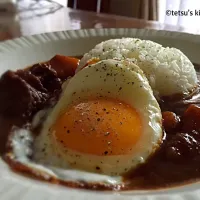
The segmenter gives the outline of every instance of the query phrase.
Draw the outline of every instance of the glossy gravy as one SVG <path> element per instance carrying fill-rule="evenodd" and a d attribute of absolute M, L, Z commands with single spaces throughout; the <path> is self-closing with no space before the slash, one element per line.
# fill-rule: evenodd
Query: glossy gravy
<path fill-rule="evenodd" d="M 184 100 L 178 100 L 175 98 L 167 99 L 163 99 L 160 103 L 162 111 L 174 111 L 172 112 L 167 112 L 163 113 L 164 123 L 164 127 L 166 128 L 163 142 L 159 150 L 144 164 L 140 166 L 135 170 L 125 175 L 125 179 L 128 184 L 122 188 L 123 190 L 142 189 L 155 189 L 175 186 L 200 180 L 200 108 L 197 107 L 200 105 L 200 92 L 198 87 L 193 95 Z M 7 137 L 13 124 L 22 125 L 25 121 L 18 119 L 12 119 L 9 117 L 0 116 L 0 123 L 1 130 L 0 137 L 0 150 L 1 156 L 5 152 Z M 200 65 L 195 65 L 199 79 L 200 77 Z M 184 113 L 190 104 L 196 105 L 189 110 L 185 115 Z M 103 188 L 93 187 L 96 189 L 113 189 L 104 187 Z M 66 186 L 79 187 L 77 185 L 70 184 Z M 91 188 L 86 185 L 83 184 L 83 188 Z"/>

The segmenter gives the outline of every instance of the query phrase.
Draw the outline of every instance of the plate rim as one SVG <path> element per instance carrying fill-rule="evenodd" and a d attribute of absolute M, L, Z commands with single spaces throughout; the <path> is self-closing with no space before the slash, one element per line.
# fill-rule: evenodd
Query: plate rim
<path fill-rule="evenodd" d="M 200 41 L 200 35 L 195 34 L 191 33 L 182 32 L 165 30 L 148 29 L 140 28 L 142 29 L 132 28 L 100 28 L 96 29 L 90 28 L 92 29 L 87 29 L 67 30 L 50 32 L 38 34 L 23 36 L 16 38 L 3 41 L 0 42 L 0 53 L 6 53 L 10 51 L 11 49 L 27 47 L 30 46 L 34 44 L 47 43 L 50 41 L 54 41 L 64 39 L 72 39 L 85 38 L 92 37 L 111 36 L 115 36 L 117 31 L 117 34 L 122 36 L 125 34 L 129 34 L 131 31 L 133 35 L 134 34 L 142 36 L 154 36 L 175 38 L 179 37 L 183 40 L 189 40 L 192 42 L 197 42 L 198 38 Z"/>

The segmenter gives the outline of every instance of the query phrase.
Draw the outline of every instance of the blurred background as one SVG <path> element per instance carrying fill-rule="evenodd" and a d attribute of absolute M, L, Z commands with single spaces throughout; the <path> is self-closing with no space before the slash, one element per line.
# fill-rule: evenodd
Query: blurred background
<path fill-rule="evenodd" d="M 166 15 L 166 10 L 183 11 L 192 10 L 190 11 L 200 10 L 200 0 L 0 0 L 0 40 L 4 40 L 23 35 L 37 34 L 43 32 L 56 31 L 68 29 L 93 28 L 112 27 L 126 26 L 126 24 L 117 24 L 118 19 L 116 16 L 122 16 L 128 20 L 128 18 L 148 21 L 152 21 L 159 24 L 159 26 L 166 25 L 177 27 L 182 31 L 200 33 L 200 24 L 199 22 L 200 16 L 178 16 Z M 113 15 L 112 19 L 113 21 L 115 16 L 115 23 L 111 23 L 108 15 Z M 96 18 L 91 15 L 87 12 L 96 13 Z M 99 16 L 103 21 L 98 19 Z M 130 23 L 127 27 L 130 27 Z"/>

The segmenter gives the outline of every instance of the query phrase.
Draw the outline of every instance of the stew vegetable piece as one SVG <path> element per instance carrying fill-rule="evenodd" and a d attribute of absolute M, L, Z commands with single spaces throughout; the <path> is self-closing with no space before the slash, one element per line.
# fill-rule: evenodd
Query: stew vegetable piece
<path fill-rule="evenodd" d="M 59 55 L 57 55 L 53 57 L 49 62 L 51 66 L 57 73 L 58 77 L 62 79 L 66 79 L 66 77 L 73 76 L 75 73 L 75 71 L 79 62 L 79 59 L 72 57 L 65 56 Z"/>

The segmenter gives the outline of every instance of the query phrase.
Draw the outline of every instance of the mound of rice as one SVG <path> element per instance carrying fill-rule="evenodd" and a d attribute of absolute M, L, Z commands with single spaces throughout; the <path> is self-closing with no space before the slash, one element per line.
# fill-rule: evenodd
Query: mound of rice
<path fill-rule="evenodd" d="M 165 48 L 161 45 L 149 40 L 142 40 L 135 38 L 124 38 L 120 39 L 113 39 L 102 42 L 94 47 L 90 52 L 85 54 L 81 60 L 78 67 L 77 72 L 91 59 L 96 58 L 100 60 L 113 59 L 122 59 L 129 58 L 137 65 L 142 69 L 148 80 L 151 87 L 154 92 L 154 94 L 157 98 L 170 95 L 177 94 L 182 94 L 186 95 L 190 93 L 194 88 L 197 84 L 197 76 L 193 65 L 187 57 L 179 50 L 175 48 Z"/>

